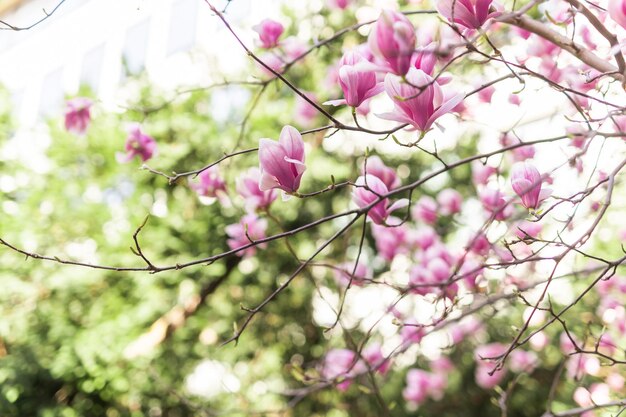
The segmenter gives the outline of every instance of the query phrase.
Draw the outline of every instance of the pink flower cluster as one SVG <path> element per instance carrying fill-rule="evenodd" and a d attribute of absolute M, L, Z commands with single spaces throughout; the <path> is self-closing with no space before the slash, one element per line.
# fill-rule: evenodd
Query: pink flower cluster
<path fill-rule="evenodd" d="M 406 382 L 406 386 L 402 393 L 405 400 L 417 406 L 422 404 L 429 399 L 436 400 L 440 400 L 443 396 L 448 383 L 449 375 L 455 368 L 449 359 L 443 357 L 431 363 L 432 373 L 421 369 L 412 369 L 407 373 Z"/>
<path fill-rule="evenodd" d="M 343 92 L 344 98 L 339 100 L 331 100 L 324 104 L 345 105 L 360 109 L 368 100 L 384 91 L 395 106 L 393 111 L 378 115 L 379 117 L 409 125 L 423 134 L 430 129 L 438 118 L 457 109 L 461 104 L 465 96 L 461 93 L 453 94 L 444 93 L 441 85 L 449 81 L 449 77 L 442 76 L 435 79 L 432 75 L 437 62 L 435 45 L 431 42 L 418 47 L 415 28 L 406 16 L 401 13 L 389 10 L 383 10 L 379 18 L 372 28 L 368 39 L 368 43 L 344 54 L 337 67 L 337 80 Z"/>
<path fill-rule="evenodd" d="M 127 129 L 128 133 L 125 145 L 126 156 L 118 152 L 117 158 L 121 162 L 129 162 L 136 157 L 140 158 L 142 162 L 145 162 L 153 157 L 157 149 L 156 141 L 150 136 L 144 133 L 141 128 L 140 124 L 134 123 L 129 125 Z"/>
<path fill-rule="evenodd" d="M 78 97 L 66 102 L 65 119 L 65 127 L 67 131 L 80 135 L 85 134 L 91 120 L 91 108 L 93 104 L 93 100 L 82 97 Z"/>
<path fill-rule="evenodd" d="M 506 368 L 496 369 L 496 360 L 505 353 L 508 346 L 498 343 L 492 343 L 480 346 L 476 349 L 474 354 L 477 365 L 475 372 L 475 378 L 477 385 L 485 389 L 491 389 L 500 383 L 506 375 Z M 523 372 L 527 373 L 531 373 L 538 364 L 538 356 L 533 352 L 525 351 L 518 348 L 510 353 L 508 360 L 508 366 L 511 371 L 517 373 Z"/>
<path fill-rule="evenodd" d="M 336 383 L 337 388 L 342 391 L 346 391 L 351 385 L 354 379 L 370 370 L 384 375 L 388 371 L 390 364 L 389 360 L 383 355 L 380 344 L 374 343 L 362 349 L 360 357 L 357 352 L 347 349 L 332 349 L 326 353 L 321 364 L 320 371 L 321 377 L 328 381 L 332 381 Z"/>

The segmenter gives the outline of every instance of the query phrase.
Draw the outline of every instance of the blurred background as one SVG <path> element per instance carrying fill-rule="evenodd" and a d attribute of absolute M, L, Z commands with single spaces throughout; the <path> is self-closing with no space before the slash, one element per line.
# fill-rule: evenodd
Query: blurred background
<path fill-rule="evenodd" d="M 261 137 L 275 138 L 286 123 L 303 130 L 325 123 L 281 83 L 257 84 L 265 78 L 202 0 L 66 0 L 51 17 L 29 30 L 0 32 L 0 237 L 25 250 L 90 263 L 143 266 L 129 248 L 134 230 L 150 215 L 140 238 L 147 256 L 161 266 L 218 254 L 227 249 L 224 226 L 239 222 L 245 207 L 235 191 L 235 178 L 248 168 L 259 166 L 255 153 L 220 164 L 231 198 L 224 205 L 200 199 L 185 180 L 170 186 L 165 179 L 141 170 L 141 161 L 120 165 L 114 156 L 124 147 L 126 122 L 138 122 L 157 142 L 159 151 L 148 164 L 163 171 L 196 169 L 222 156 L 225 151 L 255 147 Z M 318 364 L 331 347 L 350 347 L 371 337 L 388 354 L 402 341 L 392 320 L 382 320 L 374 333 L 367 332 L 398 294 L 373 286 L 351 289 L 341 326 L 324 331 L 334 321 L 341 290 L 329 268 L 309 268 L 253 322 L 238 345 L 221 346 L 244 316 L 240 306 L 254 307 L 298 266 L 289 249 L 307 254 L 342 225 L 337 220 L 308 233 L 269 245 L 260 258 L 230 258 L 210 266 L 153 274 L 120 273 L 39 262 L 0 247 L 0 416 L 233 416 L 264 415 L 358 417 L 381 416 L 378 401 L 366 385 L 356 384 L 344 394 L 333 388 L 301 393 L 319 379 Z M 396 358 L 397 372 L 380 386 L 395 416 L 414 416 L 401 397 L 409 367 L 422 367 L 445 351 L 459 368 L 449 374 L 447 401 L 424 403 L 422 415 L 499 417 L 493 393 L 475 386 L 473 346 L 493 340 L 509 340 L 511 323 L 521 321 L 524 306 L 497 305 L 488 316 L 490 326 L 448 350 L 451 335 L 441 332 Z M 446 129 L 428 133 L 445 159 L 460 159 L 491 148 L 512 125 L 528 140 L 562 134 L 567 121 L 562 116 L 563 97 L 529 81 L 520 106 L 509 103 L 509 96 L 521 90 L 513 79 L 494 94 L 493 105 L 469 102 L 469 123 L 460 123 L 454 115 L 447 116 Z M 353 24 L 377 18 L 382 7 L 431 7 L 423 1 L 358 1 L 345 13 L 329 7 L 327 1 L 221 0 L 215 6 L 227 8 L 227 18 L 247 45 L 255 45 L 253 26 L 266 17 L 283 22 L 288 36 L 307 46 Z M 341 131 L 327 140 L 322 135 L 307 135 L 307 161 L 315 161 L 303 179 L 303 189 L 318 190 L 328 186 L 330 172 L 339 180 L 355 179 L 366 148 L 379 153 L 405 183 L 432 169 L 432 161 L 425 153 L 409 152 L 389 141 Z M 314 93 L 320 103 L 341 94 L 329 71 L 344 50 L 363 42 L 367 27 L 313 53 L 289 72 L 289 79 L 302 90 Z M 523 376 L 510 400 L 510 415 L 537 416 L 545 409 L 545 393 L 563 356 L 552 344 L 540 352 L 545 367 L 531 377 Z M 348 192 L 324 195 L 300 205 L 295 199 L 276 208 L 279 224 L 271 223 L 270 232 L 292 229 L 351 206 Z M 58 5 L 58 0 L 0 0 L 0 19 L 16 26 L 30 26 Z M 68 133 L 62 125 L 65 99 L 82 95 L 95 99 L 92 124 L 84 138 Z M 406 283 L 411 257 L 400 255 L 389 268 L 379 256 L 369 235 L 362 257 L 373 264 L 383 280 Z M 471 226 L 482 211 L 479 200 L 470 197 L 456 220 L 442 219 L 436 230 L 453 246 L 462 247 L 468 236 L 455 233 L 457 221 Z M 420 195 L 433 195 L 446 186 L 475 197 L 469 166 L 439 177 L 419 190 Z M 486 78 L 502 75 L 490 67 L 462 61 L 457 68 L 464 92 Z M 357 228 L 328 249 L 328 259 L 341 262 L 355 258 L 361 230 Z M 389 109 L 389 101 L 379 97 L 364 122 L 376 129 L 390 126 L 373 115 Z M 597 245 L 610 258 L 621 253 L 612 240 L 615 230 L 607 230 Z M 536 158 L 547 168 L 567 156 L 554 144 L 555 152 L 544 152 Z M 412 23 L 426 31 L 439 21 L 437 16 L 413 16 Z M 574 293 L 568 282 L 553 285 L 564 304 Z M 434 307 L 426 301 L 407 307 L 423 314 Z M 587 317 L 573 311 L 573 322 L 583 330 Z M 526 47 L 522 40 L 503 53 L 517 53 Z M 564 390 L 556 400 L 571 404 L 571 392 Z M 578 175 L 573 169 L 560 180 L 569 182 Z M 412 133 L 398 132 L 399 139 L 408 141 Z M 218 89 L 210 86 L 226 81 L 234 82 Z M 337 116 L 351 124 L 349 113 Z M 624 205 L 624 198 L 616 194 L 616 204 Z M 545 338 L 559 340 L 555 331 Z"/>

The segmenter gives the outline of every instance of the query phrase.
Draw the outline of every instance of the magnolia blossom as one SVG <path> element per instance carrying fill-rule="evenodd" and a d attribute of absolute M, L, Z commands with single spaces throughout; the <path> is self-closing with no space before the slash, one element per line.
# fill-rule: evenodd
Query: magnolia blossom
<path fill-rule="evenodd" d="M 426 250 L 434 244 L 439 241 L 439 236 L 436 231 L 432 227 L 428 226 L 424 226 L 412 231 L 410 236 L 413 243 L 422 250 Z"/>
<path fill-rule="evenodd" d="M 522 221 L 514 225 L 515 235 L 520 239 L 524 239 L 528 236 L 533 237 L 537 237 L 542 229 L 542 225 L 538 222 Z"/>
<path fill-rule="evenodd" d="M 517 349 L 512 351 L 509 357 L 509 366 L 510 370 L 516 373 L 526 372 L 527 373 L 531 373 L 539 363 L 539 360 L 536 354 L 532 352 Z"/>
<path fill-rule="evenodd" d="M 478 234 L 473 236 L 470 240 L 468 244 L 469 250 L 477 254 L 482 256 L 486 256 L 489 252 L 491 245 L 487 237 L 483 232 L 479 232 Z"/>
<path fill-rule="evenodd" d="M 294 193 L 298 190 L 302 176 L 306 168 L 305 164 L 304 143 L 300 134 L 296 129 L 288 125 L 282 128 L 278 141 L 274 141 L 269 139 L 260 139 L 259 148 L 259 157 L 261 173 L 261 177 L 259 188 L 261 191 L 265 191 L 276 188 L 282 190 L 287 193 Z"/>
<path fill-rule="evenodd" d="M 331 349 L 325 356 L 322 365 L 320 373 L 322 377 L 328 380 L 333 380 L 338 379 L 340 380 L 336 387 L 343 392 L 348 389 L 352 382 L 351 378 L 365 371 L 365 366 L 357 357 L 356 353 L 347 349 Z"/>
<path fill-rule="evenodd" d="M 475 358 L 477 365 L 475 372 L 475 377 L 477 385 L 485 389 L 490 389 L 499 384 L 504 377 L 506 373 L 503 368 L 492 373 L 495 367 L 494 359 L 500 356 L 506 351 L 506 347 L 499 343 L 492 343 L 478 347 L 475 351 Z"/>
<path fill-rule="evenodd" d="M 272 70 L 280 74 L 283 70 L 285 65 L 285 61 L 280 56 L 275 53 L 271 52 L 267 52 L 267 53 L 260 55 L 259 58 L 266 66 L 259 64 L 258 65 L 263 73 L 270 78 L 274 78 L 276 75 Z M 266 68 L 269 67 L 270 69 Z"/>
<path fill-rule="evenodd" d="M 363 208 L 367 207 L 387 194 L 389 191 L 386 185 L 376 176 L 368 174 L 369 175 L 361 176 L 357 179 L 352 195 L 352 200 L 359 208 Z M 400 199 L 390 206 L 388 198 L 383 198 L 368 210 L 368 216 L 375 224 L 384 224 L 389 215 L 394 211 L 408 205 L 408 199 Z"/>
<path fill-rule="evenodd" d="M 412 55 L 414 51 L 416 40 L 415 29 L 407 17 L 400 13 L 388 10 L 383 10 L 379 18 L 373 27 L 369 35 L 368 42 L 372 53 L 378 58 L 385 62 L 386 66 L 393 72 L 398 75 L 405 75 L 409 69 Z"/>
<path fill-rule="evenodd" d="M 259 183 L 261 176 L 260 169 L 253 167 L 248 170 L 245 174 L 239 177 L 236 183 L 236 191 L 245 199 L 246 205 L 246 209 L 253 211 L 257 209 L 266 209 L 276 199 L 277 195 L 276 190 L 272 189 L 264 191 L 260 190 Z"/>
<path fill-rule="evenodd" d="M 479 99 L 483 102 L 486 103 L 491 103 L 493 94 L 495 93 L 495 89 L 496 88 L 491 85 L 480 89 L 477 94 Z"/>
<path fill-rule="evenodd" d="M 421 265 L 414 265 L 409 272 L 409 284 L 413 293 L 421 295 L 426 295 L 435 292 L 438 287 L 438 282 L 433 273 L 428 268 Z"/>
<path fill-rule="evenodd" d="M 373 175 L 379 179 L 386 185 L 389 190 L 396 188 L 400 185 L 400 180 L 397 176 L 395 170 L 385 165 L 381 158 L 377 156 L 372 156 L 367 158 L 366 163 L 365 163 L 361 172 L 362 175 L 370 174 Z"/>
<path fill-rule="evenodd" d="M 513 210 L 511 206 L 506 204 L 507 203 L 501 190 L 487 187 L 479 191 L 479 197 L 484 209 L 489 212 L 490 216 L 493 216 L 495 220 L 504 220 L 511 215 Z"/>
<path fill-rule="evenodd" d="M 424 328 L 418 326 L 413 323 L 405 323 L 405 325 L 401 327 L 400 334 L 402 341 L 403 345 L 407 346 L 420 343 L 423 338 L 424 338 L 425 332 Z"/>
<path fill-rule="evenodd" d="M 422 196 L 415 204 L 411 214 L 414 220 L 423 222 L 428 224 L 432 224 L 436 223 L 438 216 L 438 207 L 436 201 L 432 197 L 426 196 Z"/>
<path fill-rule="evenodd" d="M 378 372 L 383 375 L 386 374 L 389 369 L 390 365 L 390 360 L 384 357 L 381 347 L 379 343 L 374 343 L 364 348 L 361 355 L 371 370 Z"/>
<path fill-rule="evenodd" d="M 66 104 L 65 117 L 65 126 L 66 130 L 74 134 L 83 135 L 87 129 L 91 119 L 90 109 L 93 103 L 90 99 L 82 97 L 78 97 L 71 100 L 68 100 Z"/>
<path fill-rule="evenodd" d="M 386 75 L 384 83 L 385 91 L 396 106 L 393 112 L 381 114 L 379 117 L 412 125 L 416 129 L 422 132 L 428 131 L 436 119 L 452 111 L 464 98 L 464 94 L 458 94 L 446 99 L 441 86 L 430 76 L 423 71 L 412 67 L 407 73 L 406 78 L 410 84 L 403 82 L 401 78 L 390 74 Z"/>
<path fill-rule="evenodd" d="M 378 254 L 384 259 L 389 262 L 393 260 L 396 255 L 401 253 L 405 253 L 409 250 L 408 245 L 408 238 L 406 229 L 402 226 L 396 227 L 387 227 L 374 224 L 372 228 L 372 234 L 375 240 L 376 249 Z M 401 220 L 392 216 L 388 219 L 389 223 L 395 224 L 399 224 Z"/>
<path fill-rule="evenodd" d="M 410 271 L 409 276 L 409 282 L 414 293 L 424 295 L 443 292 L 445 296 L 452 299 L 458 291 L 458 286 L 455 282 L 447 283 L 451 276 L 450 264 L 444 258 L 438 257 L 430 259 L 423 259 L 422 263 L 414 266 Z"/>
<path fill-rule="evenodd" d="M 253 27 L 253 30 L 258 32 L 262 47 L 268 49 L 278 46 L 278 40 L 284 31 L 284 28 L 282 24 L 273 20 L 269 19 L 264 19 L 263 21 Z"/>
<path fill-rule="evenodd" d="M 461 195 L 458 191 L 448 188 L 450 189 L 445 189 L 439 192 L 437 196 L 437 201 L 439 204 L 442 214 L 447 215 L 452 215 L 460 212 L 463 200 Z"/>
<path fill-rule="evenodd" d="M 469 29 L 479 29 L 489 18 L 497 17 L 500 13 L 491 8 L 492 0 L 438 0 L 437 7 L 440 13 L 451 22 L 459 24 Z"/>
<path fill-rule="evenodd" d="M 282 50 L 286 56 L 290 60 L 294 60 L 302 56 L 310 48 L 307 44 L 298 38 L 294 36 L 289 36 L 283 40 L 280 44 Z"/>
<path fill-rule="evenodd" d="M 354 262 L 347 262 L 338 266 L 338 269 L 335 269 L 335 277 L 340 284 L 346 286 L 351 283 L 353 285 L 360 286 L 364 285 L 366 279 L 371 279 L 372 275 L 372 271 L 363 262 L 359 261 L 356 265 L 356 269 Z"/>
<path fill-rule="evenodd" d="M 329 7 L 334 8 L 336 8 L 342 10 L 346 9 L 348 7 L 351 0 L 328 0 L 327 2 Z"/>
<path fill-rule="evenodd" d="M 432 373 L 419 369 L 411 369 L 407 374 L 406 388 L 403 392 L 403 397 L 408 401 L 416 405 L 419 405 L 423 403 L 429 398 L 436 400 L 442 399 L 447 383 L 446 376 L 439 373 Z"/>
<path fill-rule="evenodd" d="M 200 196 L 209 197 L 217 197 L 219 193 L 226 193 L 226 185 L 224 180 L 221 176 L 217 167 L 218 166 L 214 166 L 206 170 L 205 170 L 198 175 L 198 181 L 190 184 L 190 187 L 196 191 Z"/>
<path fill-rule="evenodd" d="M 475 185 L 486 185 L 493 174 L 497 173 L 497 168 L 482 163 L 478 161 L 473 161 L 471 166 L 472 172 L 472 180 Z"/>
<path fill-rule="evenodd" d="M 601 365 L 599 359 L 595 356 L 587 354 L 578 354 L 576 355 L 571 355 L 566 363 L 566 374 L 568 378 L 580 380 L 586 375 L 597 376 L 601 370 Z"/>
<path fill-rule="evenodd" d="M 413 65 L 416 69 L 420 69 L 427 74 L 432 76 L 434 71 L 435 66 L 437 61 L 437 43 L 432 42 L 424 47 L 418 47 L 413 57 Z"/>
<path fill-rule="evenodd" d="M 227 241 L 228 246 L 234 250 L 248 245 L 266 237 L 267 221 L 264 219 L 259 219 L 255 214 L 246 214 L 239 223 L 232 224 L 225 227 L 225 231 L 229 238 Z M 243 254 L 239 251 L 240 255 L 251 256 L 256 254 L 256 247 L 263 248 L 267 245 L 263 243 L 250 246 L 243 250 Z"/>
<path fill-rule="evenodd" d="M 294 119 L 300 126 L 309 127 L 318 115 L 318 110 L 308 101 L 299 95 L 297 95 L 295 100 Z M 314 93 L 305 91 L 301 92 L 309 99 L 314 102 L 317 102 L 317 98 Z"/>
<path fill-rule="evenodd" d="M 339 69 L 338 76 L 338 80 L 341 88 L 344 94 L 344 99 L 329 101 L 323 104 L 340 105 L 346 104 L 352 107 L 358 107 L 365 101 L 383 91 L 383 85 L 377 81 L 376 73 L 370 68 L 361 65 L 368 61 L 356 52 L 347 52 L 341 60 L 342 64 Z"/>
<path fill-rule="evenodd" d="M 129 162 L 138 155 L 143 162 L 149 160 L 154 154 L 157 148 L 156 141 L 150 136 L 142 132 L 140 124 L 131 124 L 128 128 L 128 134 L 125 145 L 126 155 L 117 153 L 118 160 L 121 162 Z"/>
<path fill-rule="evenodd" d="M 514 191 L 521 199 L 522 205 L 529 209 L 536 210 L 543 200 L 544 200 L 551 194 L 551 190 L 546 189 L 542 189 L 542 179 L 541 175 L 535 166 L 531 163 L 527 161 L 522 163 L 516 163 L 513 167 L 511 173 L 511 184 Z"/>

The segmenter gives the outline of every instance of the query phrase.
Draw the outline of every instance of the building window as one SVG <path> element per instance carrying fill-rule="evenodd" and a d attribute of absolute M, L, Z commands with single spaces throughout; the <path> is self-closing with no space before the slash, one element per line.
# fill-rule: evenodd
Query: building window
<path fill-rule="evenodd" d="M 195 0 L 177 0 L 172 4 L 170 18 L 169 36 L 167 50 L 168 55 L 188 50 L 195 44 L 196 38 L 196 28 L 198 9 L 197 11 L 198 2 Z"/>
<path fill-rule="evenodd" d="M 95 47 L 85 54 L 82 67 L 80 80 L 81 84 L 88 85 L 94 93 L 98 92 L 101 77 L 105 51 L 105 44 L 103 43 Z"/>
<path fill-rule="evenodd" d="M 59 68 L 46 75 L 43 81 L 42 93 L 39 108 L 39 113 L 41 116 L 48 117 L 59 114 L 64 99 L 63 76 L 63 68 Z"/>
<path fill-rule="evenodd" d="M 128 74 L 136 74 L 140 72 L 144 69 L 146 60 L 146 52 L 148 45 L 150 25 L 150 21 L 147 19 L 140 22 L 127 30 L 123 51 L 123 58 L 125 69 Z"/>

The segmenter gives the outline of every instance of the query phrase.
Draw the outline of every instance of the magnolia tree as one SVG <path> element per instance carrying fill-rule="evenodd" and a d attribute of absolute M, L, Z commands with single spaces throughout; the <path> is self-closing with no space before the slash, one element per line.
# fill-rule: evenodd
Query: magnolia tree
<path fill-rule="evenodd" d="M 147 181 L 151 190 L 200 200 L 186 218 L 212 242 L 207 250 L 187 247 L 184 240 L 159 258 L 155 256 L 169 237 L 143 238 L 159 220 L 138 221 L 124 243 L 133 253 L 109 257 L 109 264 L 27 249 L 17 241 L 0 240 L 7 250 L 67 269 L 97 269 L 124 280 L 141 275 L 215 274 L 198 288 L 196 295 L 169 311 L 123 347 L 124 360 L 136 360 L 161 343 L 222 292 L 233 315 L 230 328 L 211 333 L 221 352 L 242 350 L 256 338 L 263 340 L 247 360 L 276 341 L 270 333 L 290 326 L 290 316 L 299 323 L 271 376 L 277 385 L 262 376 L 234 384 L 225 370 L 247 359 L 202 363 L 187 379 L 187 391 L 176 396 L 198 413 L 357 415 L 411 415 L 417 408 L 427 415 L 620 415 L 626 408 L 625 374 L 626 300 L 624 199 L 621 175 L 626 162 L 626 61 L 626 1 L 557 0 L 496 3 L 490 0 L 408 1 L 377 9 L 363 1 L 335 0 L 312 6 L 310 40 L 297 32 L 305 17 L 260 16 L 253 29 L 232 26 L 228 11 L 206 0 L 216 25 L 231 36 L 251 62 L 248 78 L 177 92 L 173 99 L 154 104 L 140 100 L 115 119 L 127 129 L 126 143 L 101 153 L 115 163 L 142 167 L 126 180 Z M 165 158 L 186 141 L 181 127 L 154 116 L 193 93 L 233 87 L 254 92 L 240 121 L 222 129 L 228 141 L 212 138 L 210 155 L 193 156 L 203 145 L 190 143 L 184 158 Z M 108 117 L 88 97 L 68 100 L 64 127 L 78 143 Z M 218 378 L 227 388 L 217 409 L 203 403 L 203 379 Z M 238 295 L 229 290 L 235 273 L 249 277 Z M 205 210 L 226 223 L 192 220 Z M 205 322 L 222 317 L 218 309 L 200 317 Z M 126 208 L 143 217 L 141 204 Z M 257 33 L 255 43 L 247 42 L 250 29 Z M 194 112 L 195 105 L 175 111 Z"/>

